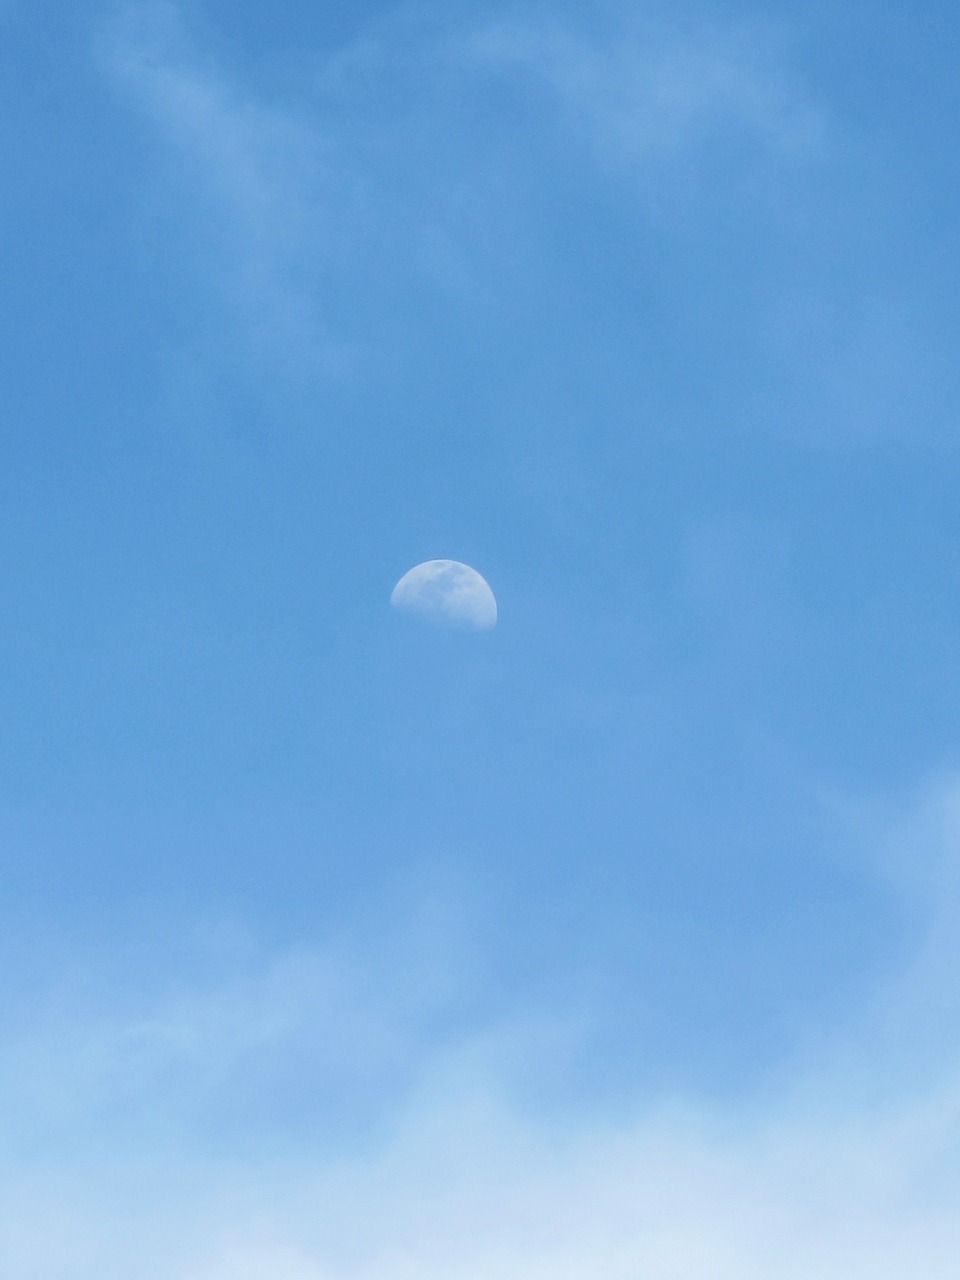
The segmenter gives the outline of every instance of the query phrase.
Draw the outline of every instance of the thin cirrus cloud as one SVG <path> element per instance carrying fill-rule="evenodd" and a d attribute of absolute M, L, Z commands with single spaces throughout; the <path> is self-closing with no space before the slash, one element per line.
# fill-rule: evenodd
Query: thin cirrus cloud
<path fill-rule="evenodd" d="M 553 362 L 567 342 L 626 344 L 608 377 L 641 403 L 649 389 L 632 383 L 629 335 L 585 333 L 577 300 L 583 287 L 541 232 L 556 218 L 555 239 L 566 235 L 562 185 L 572 178 L 614 213 L 627 201 L 647 228 L 634 263 L 651 311 L 634 347 L 656 329 L 669 333 L 681 311 L 714 355 L 699 376 L 718 388 L 710 432 L 762 434 L 822 445 L 902 435 L 909 421 L 937 434 L 946 403 L 943 337 L 897 272 L 891 238 L 895 217 L 858 157 L 871 143 L 844 130 L 827 105 L 806 91 L 786 37 L 742 22 L 676 34 L 667 23 L 611 16 L 594 31 L 572 21 L 504 17 L 495 23 L 427 12 L 372 21 L 362 35 L 322 55 L 296 102 L 264 98 L 192 44 L 174 8 L 135 8 L 101 43 L 103 66 L 124 95 L 148 118 L 160 148 L 150 216 L 177 230 L 197 278 L 223 313 L 215 332 L 268 379 L 370 388 L 426 377 L 421 351 L 429 344 L 434 362 L 470 359 L 492 366 L 502 417 L 526 394 L 482 334 L 515 330 Z M 724 386 L 735 387 L 736 415 L 730 419 Z M 703 255 L 703 236 L 720 251 Z M 651 421 L 670 411 L 654 404 Z"/>
<path fill-rule="evenodd" d="M 318 210 L 309 203 L 309 176 L 317 170 L 316 137 L 293 113 L 259 104 L 232 87 L 224 75 L 195 56 L 182 30 L 175 9 L 165 6 L 133 9 L 100 40 L 100 60 L 111 81 L 137 104 L 157 130 L 165 149 L 159 153 L 156 182 L 148 199 L 148 213 L 161 221 L 189 227 L 184 254 L 199 282 L 213 285 L 224 306 L 223 323 L 247 355 L 258 351 L 281 366 L 292 346 L 301 361 L 308 342 L 321 336 L 305 291 L 298 287 L 292 272 L 305 244 L 307 224 L 328 241 L 331 227 L 315 225 Z M 231 327 L 228 316 L 240 318 Z"/>
<path fill-rule="evenodd" d="M 715 132 L 737 127 L 777 150 L 813 148 L 822 142 L 826 124 L 823 113 L 794 85 L 783 63 L 782 53 L 746 28 L 725 32 L 706 32 L 693 39 L 666 38 L 655 22 L 629 24 L 603 37 L 586 38 L 560 22 L 535 26 L 504 22 L 477 33 L 470 44 L 479 60 L 525 72 L 551 90 L 573 118 L 587 125 L 600 149 L 621 162 L 672 153 L 693 146 Z"/>
<path fill-rule="evenodd" d="M 791 85 L 773 50 L 745 35 L 667 40 L 655 27 L 638 35 L 627 28 L 592 37 L 561 21 L 479 23 L 434 15 L 383 19 L 361 37 L 318 60 L 313 89 L 294 104 L 260 102 L 235 77 L 193 49 L 174 8 L 134 8 L 102 43 L 104 65 L 112 78 L 151 119 L 177 167 L 165 180 L 176 188 L 180 217 L 201 231 L 197 270 L 213 273 L 226 302 L 239 308 L 256 337 L 290 358 L 284 343 L 298 334 L 297 357 L 320 338 L 334 351 L 352 349 L 375 312 L 411 288 L 469 313 L 517 303 L 517 255 L 523 255 L 523 290 L 550 289 L 548 277 L 561 268 L 538 247 L 529 225 L 544 212 L 536 188 L 546 140 L 589 180 L 600 163 L 661 183 L 665 164 L 688 168 L 689 158 L 716 137 L 745 134 L 760 151 L 815 149 L 823 120 Z M 505 133 L 499 101 L 507 93 L 514 117 Z M 649 201 L 654 189 L 641 185 L 633 195 Z M 374 340 L 388 341 L 385 329 L 374 324 Z M 311 290 L 325 295 L 321 306 L 310 301 Z"/>

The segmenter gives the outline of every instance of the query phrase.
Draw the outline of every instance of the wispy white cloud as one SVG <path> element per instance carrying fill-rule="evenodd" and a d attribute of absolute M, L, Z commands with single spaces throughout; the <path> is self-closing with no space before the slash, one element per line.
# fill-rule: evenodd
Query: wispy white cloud
<path fill-rule="evenodd" d="M 502 21 L 476 36 L 471 44 L 478 58 L 495 66 L 516 68 L 553 92 L 563 120 L 584 124 L 608 157 L 635 161 L 679 153 L 731 130 L 747 134 L 779 150 L 807 149 L 822 139 L 825 123 L 823 111 L 807 98 L 786 72 L 782 52 L 763 32 L 744 29 L 687 31 L 682 38 L 657 22 L 627 23 L 603 36 L 587 35 L 559 21 L 536 26 Z"/>
<path fill-rule="evenodd" d="M 190 44 L 174 4 L 133 5 L 103 43 L 104 66 L 152 121 L 175 164 L 165 170 L 169 201 L 200 234 L 195 269 L 213 277 L 229 310 L 243 318 L 248 349 L 282 364 L 317 363 L 327 372 L 359 367 L 375 344 L 407 332 L 411 309 L 509 310 L 523 293 L 544 287 L 544 273 L 557 269 L 528 208 L 543 135 L 561 143 L 589 181 L 597 160 L 662 179 L 664 164 L 688 165 L 711 139 L 742 135 L 761 150 L 802 151 L 819 134 L 820 116 L 791 84 L 774 43 L 740 32 L 673 38 L 658 23 L 639 33 L 628 26 L 594 38 L 559 17 L 537 25 L 507 17 L 493 25 L 436 11 L 390 12 L 345 46 L 318 53 L 313 89 L 294 100 L 265 102 Z M 507 129 L 494 103 L 506 84 L 519 89 L 530 110 L 513 115 Z M 408 320 L 389 329 L 400 301 Z"/>
<path fill-rule="evenodd" d="M 323 164 L 322 137 L 293 111 L 264 103 L 241 91 L 188 41 L 176 7 L 167 3 L 129 6 L 100 42 L 100 59 L 113 80 L 147 115 L 164 146 L 149 214 L 166 218 L 174 249 L 202 282 L 213 281 L 224 304 L 221 325 L 242 339 L 246 354 L 283 368 L 292 344 L 297 362 L 303 364 L 307 342 L 314 342 L 313 358 L 329 373 L 336 370 L 336 347 L 324 330 L 297 267 L 312 234 L 329 241 L 335 230 L 328 221 L 319 223 L 313 181 Z M 184 224 L 198 231 L 190 250 L 181 232 Z"/>
<path fill-rule="evenodd" d="M 616 224 L 632 201 L 639 239 L 634 269 L 656 278 L 676 259 L 704 278 L 692 281 L 678 268 L 675 297 L 662 305 L 667 323 L 679 307 L 703 330 L 703 352 L 722 360 L 725 340 L 737 342 L 724 382 L 736 379 L 737 424 L 826 445 L 898 434 L 943 411 L 939 388 L 949 367 L 941 339 L 925 318 L 924 304 L 882 269 L 884 212 L 859 165 L 857 145 L 793 66 L 789 30 L 734 21 L 687 23 L 621 13 L 589 25 L 561 13 L 535 21 L 505 8 L 496 20 L 425 8 L 387 10 L 344 45 L 317 51 L 314 73 L 287 96 L 268 97 L 191 42 L 175 4 L 137 4 L 102 42 L 102 65 L 149 122 L 157 145 L 156 180 L 148 214 L 165 246 L 200 285 L 202 340 L 272 383 L 355 391 L 433 379 L 440 361 L 480 350 L 488 364 L 502 358 L 510 333 L 536 334 L 543 344 L 582 341 L 565 243 L 567 214 L 556 192 L 575 177 L 591 208 L 608 198 Z M 522 388 L 502 386 L 501 418 Z"/>

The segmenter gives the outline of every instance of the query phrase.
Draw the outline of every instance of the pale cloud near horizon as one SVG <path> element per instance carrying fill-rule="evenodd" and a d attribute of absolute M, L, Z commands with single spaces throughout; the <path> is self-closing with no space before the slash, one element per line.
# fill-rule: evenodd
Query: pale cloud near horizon
<path fill-rule="evenodd" d="M 100 1157 L 34 1159 L 1 1172 L 0 1263 L 25 1280 L 112 1280 L 135 1273 L 147 1280 L 612 1280 L 770 1280 L 900 1280 L 921 1262 L 929 1280 L 952 1278 L 960 1246 L 955 1200 L 960 1188 L 960 1044 L 954 1031 L 937 1027 L 938 1008 L 955 1003 L 956 943 L 960 784 L 945 776 L 874 829 L 877 866 L 923 904 L 929 924 L 904 969 L 878 989 L 851 1027 L 835 1030 L 815 1062 L 797 1062 L 752 1098 L 731 1101 L 659 1096 L 615 1112 L 579 1108 L 575 1116 L 536 1115 L 510 1084 L 518 1052 L 534 1051 L 550 1030 L 514 1021 L 437 1044 L 418 1057 L 403 1096 L 376 1130 L 347 1145 L 252 1148 L 239 1162 L 182 1131 L 140 1150 L 120 1133 Z M 343 964 L 302 955 L 272 960 L 251 982 L 184 996 L 136 1025 L 153 1029 L 139 1048 L 157 1059 L 155 1072 L 140 1070 L 141 1105 L 164 1118 L 156 1094 L 170 1088 L 171 1038 L 191 1069 L 212 1079 L 211 1105 L 228 1067 L 242 1072 L 270 1042 L 302 1058 L 302 1027 L 349 1066 L 384 1051 L 402 1023 L 417 1024 L 417 997 L 404 1008 L 368 974 L 359 987 Z M 94 1026 L 105 1090 L 121 1091 L 130 1063 L 121 1033 L 107 1038 Z M 76 1052 L 60 1053 L 60 1084 L 52 1088 L 49 1050 L 41 1091 L 46 1097 L 76 1089 L 80 1108 L 91 1103 L 90 1083 L 78 1078 Z M 909 1072 L 884 1061 L 899 1024 L 913 1040 Z M 428 980 L 418 998 L 429 1009 L 439 997 Z M 3 1083 L 5 1112 L 16 1106 L 8 1073 Z M 274 1062 L 275 1088 L 283 1089 L 283 1051 Z"/>
<path fill-rule="evenodd" d="M 638 1122 L 589 1126 L 564 1133 L 532 1125 L 491 1096 L 466 1090 L 416 1103 L 374 1151 L 327 1163 L 246 1160 L 243 1170 L 196 1160 L 184 1167 L 160 1163 L 149 1176 L 137 1165 L 27 1180 L 30 1196 L 6 1194 L 0 1253 L 10 1270 L 35 1280 L 71 1280 L 139 1274 L 147 1280 L 366 1280 L 555 1278 L 559 1280 L 703 1280 L 766 1280 L 772 1273 L 790 1280 L 900 1280 L 922 1259 L 925 1275 L 937 1280 L 953 1276 L 960 1236 L 954 1205 L 960 1187 L 955 1152 L 960 1103 L 955 1087 L 891 1108 L 869 1108 L 858 1114 L 790 1109 L 745 1121 L 675 1105 L 655 1109 Z"/>

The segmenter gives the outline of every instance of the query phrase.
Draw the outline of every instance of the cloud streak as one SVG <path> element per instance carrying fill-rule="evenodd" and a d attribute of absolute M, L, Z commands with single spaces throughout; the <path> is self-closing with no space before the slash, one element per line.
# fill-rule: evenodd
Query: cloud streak
<path fill-rule="evenodd" d="M 627 162 L 678 154 L 732 129 L 743 132 L 778 150 L 792 151 L 810 148 L 822 140 L 824 115 L 791 84 L 782 65 L 782 55 L 748 30 L 721 32 L 707 30 L 681 40 L 653 22 L 632 31 L 629 23 L 604 37 L 589 37 L 558 21 L 534 27 L 505 21 L 477 35 L 471 43 L 478 60 L 527 75 L 551 92 L 573 117 L 588 127 L 603 152 Z"/>
<path fill-rule="evenodd" d="M 656 208 L 664 175 L 673 165 L 685 173 L 726 137 L 746 139 L 750 155 L 783 152 L 799 156 L 819 138 L 821 117 L 788 82 L 775 48 L 744 33 L 674 39 L 657 24 L 638 32 L 625 25 L 593 37 L 560 18 L 538 24 L 508 16 L 492 24 L 436 12 L 387 14 L 346 46 L 319 53 L 311 90 L 294 101 L 265 103 L 191 46 L 174 5 L 133 6 L 102 44 L 107 72 L 147 117 L 166 148 L 166 195 L 157 198 L 197 234 L 196 270 L 212 280 L 231 314 L 243 316 L 245 350 L 291 373 L 300 362 L 327 376 L 389 369 L 415 310 L 426 329 L 436 321 L 483 328 L 547 308 L 563 270 L 539 224 L 552 200 L 550 167 L 577 168 L 583 181 L 594 181 L 604 166 L 643 179 L 633 195 Z"/>
<path fill-rule="evenodd" d="M 904 421 L 943 413 L 926 388 L 943 382 L 942 342 L 885 262 L 886 213 L 861 161 L 861 141 L 805 85 L 785 32 L 740 22 L 676 24 L 617 15 L 591 26 L 561 14 L 536 22 L 507 8 L 494 20 L 427 10 L 387 12 L 342 46 L 318 50 L 313 73 L 288 99 L 267 99 L 193 46 L 174 6 L 134 6 L 101 44 L 107 74 L 149 122 L 159 153 L 150 213 L 209 295 L 202 342 L 269 381 L 369 396 L 425 385 L 439 365 L 464 382 L 481 366 L 501 390 L 500 416 L 528 397 L 507 357 L 512 335 L 538 347 L 536 366 L 552 369 L 562 344 L 598 344 L 606 377 L 630 378 L 623 333 L 584 326 L 575 262 L 590 261 L 589 243 L 564 253 L 571 229 L 565 191 L 573 184 L 618 222 L 629 204 L 639 238 L 629 240 L 638 309 L 650 308 L 644 333 L 672 329 L 679 309 L 721 365 L 709 376 L 736 386 L 737 424 L 722 428 L 832 444 L 902 434 Z M 668 273 L 669 298 L 652 285 Z M 784 396 L 770 398 L 771 369 Z"/>

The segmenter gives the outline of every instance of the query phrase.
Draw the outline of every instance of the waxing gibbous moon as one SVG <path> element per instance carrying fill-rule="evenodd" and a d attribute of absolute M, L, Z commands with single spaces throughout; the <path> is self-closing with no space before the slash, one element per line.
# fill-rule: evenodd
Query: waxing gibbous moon
<path fill-rule="evenodd" d="M 490 630 L 497 623 L 497 605 L 493 592 L 484 578 L 470 566 L 454 560 L 438 559 L 424 562 L 409 570 L 397 583 L 391 595 L 391 605 L 400 611 L 418 616 L 434 624 L 478 630 Z"/>

